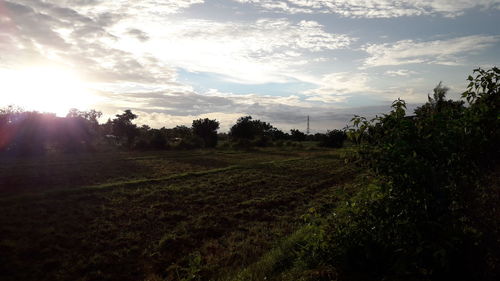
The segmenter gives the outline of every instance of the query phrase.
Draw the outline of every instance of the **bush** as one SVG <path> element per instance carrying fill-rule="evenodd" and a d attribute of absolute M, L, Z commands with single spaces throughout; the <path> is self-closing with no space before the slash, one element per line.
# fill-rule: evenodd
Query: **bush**
<path fill-rule="evenodd" d="M 235 149 L 242 149 L 246 150 L 251 149 L 254 145 L 251 140 L 245 139 L 237 139 L 232 142 L 232 147 Z"/>
<path fill-rule="evenodd" d="M 188 136 L 188 137 L 181 139 L 179 143 L 176 146 L 177 149 L 193 149 L 202 148 L 204 145 L 204 140 L 196 136 Z"/>
<path fill-rule="evenodd" d="M 266 147 L 272 145 L 272 143 L 270 137 L 264 136 L 258 136 L 252 143 L 253 145 L 259 147 Z"/>
<path fill-rule="evenodd" d="M 500 69 L 487 70 L 475 69 L 476 77 L 469 76 L 470 85 L 464 95 L 470 106 L 465 107 L 463 102 L 445 100 L 446 88 L 438 85 L 427 103 L 416 110 L 414 116 L 406 116 L 406 103 L 398 99 L 392 104 L 392 112 L 369 121 L 357 115 L 348 131 L 353 142 L 359 144 L 359 158 L 370 167 L 376 180 L 360 190 L 356 196 L 346 204 L 338 208 L 323 227 L 324 238 L 317 248 L 309 245 L 310 251 L 301 255 L 300 260 L 308 260 L 311 265 L 327 264 L 336 268 L 343 280 L 499 280 L 500 269 L 497 265 L 500 260 L 499 223 L 498 212 L 490 207 L 498 204 L 497 190 L 491 192 L 482 180 L 494 167 L 498 167 L 499 152 L 500 104 L 499 81 Z"/>
<path fill-rule="evenodd" d="M 301 142 L 306 140 L 307 135 L 304 133 L 296 129 L 292 129 L 291 131 L 290 129 L 291 140 L 296 141 L 297 141 Z"/>
<path fill-rule="evenodd" d="M 343 147 L 344 142 L 347 138 L 347 136 L 345 132 L 340 130 L 332 130 L 323 135 L 319 138 L 319 146 L 324 147 L 340 148 Z"/>

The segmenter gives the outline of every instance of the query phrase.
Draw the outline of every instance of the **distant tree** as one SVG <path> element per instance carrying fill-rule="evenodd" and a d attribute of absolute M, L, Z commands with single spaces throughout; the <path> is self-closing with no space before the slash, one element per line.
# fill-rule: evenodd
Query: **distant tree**
<path fill-rule="evenodd" d="M 273 128 L 270 124 L 259 120 L 252 120 L 252 116 L 245 116 L 238 119 L 236 124 L 231 127 L 229 134 L 232 138 L 237 139 L 245 139 L 250 140 L 255 138 L 259 136 L 269 136 L 269 134 Z"/>
<path fill-rule="evenodd" d="M 118 114 L 115 119 L 112 120 L 113 127 L 113 133 L 120 138 L 126 138 L 127 147 L 131 147 L 135 139 L 139 133 L 137 126 L 131 122 L 139 116 L 133 114 L 131 110 L 126 109 L 123 114 Z"/>
<path fill-rule="evenodd" d="M 25 112 L 25 110 L 21 107 L 14 105 L 8 105 L 7 107 L 1 108 L 0 109 L 0 116 L 5 116 L 11 114 L 17 114 Z"/>
<path fill-rule="evenodd" d="M 88 111 L 81 111 L 77 109 L 73 108 L 72 109 L 71 108 L 66 116 L 67 118 L 71 118 L 80 117 L 92 123 L 97 124 L 98 124 L 98 119 L 102 116 L 102 112 L 92 109 Z"/>
<path fill-rule="evenodd" d="M 433 98 L 428 94 L 428 102 L 425 104 L 415 109 L 415 115 L 420 119 L 429 117 L 443 111 L 447 111 L 443 116 L 453 119 L 458 118 L 464 111 L 464 101 L 460 101 L 446 100 L 446 94 L 449 90 L 449 88 L 443 86 L 441 82 L 433 89 Z"/>
<path fill-rule="evenodd" d="M 288 140 L 290 137 L 290 135 L 276 128 L 271 128 L 273 129 L 269 130 L 269 136 L 270 136 L 272 140 Z"/>
<path fill-rule="evenodd" d="M 166 149 L 169 147 L 167 141 L 167 133 L 166 135 L 167 130 L 165 128 L 157 129 L 153 129 L 146 125 L 142 125 L 138 130 L 139 134 L 138 135 L 138 139 L 134 146 L 135 149 L 144 150 L 151 150 L 149 149 L 160 150 Z"/>
<path fill-rule="evenodd" d="M 326 136 L 326 134 L 320 133 L 315 133 L 315 134 L 311 136 L 313 142 L 314 141 L 321 142 Z"/>
<path fill-rule="evenodd" d="M 154 149 L 164 149 L 168 148 L 168 145 L 166 135 L 166 131 L 161 129 L 152 129 L 152 134 L 150 142 L 150 147 Z"/>
<path fill-rule="evenodd" d="M 320 134 L 319 139 L 319 146 L 328 147 L 338 148 L 342 147 L 344 142 L 347 138 L 347 134 L 343 131 L 334 129 L 336 130 L 329 131 L 325 134 Z"/>
<path fill-rule="evenodd" d="M 219 122 L 215 120 L 211 120 L 207 118 L 203 119 L 194 120 L 192 124 L 192 129 L 194 134 L 202 139 L 205 147 L 215 147 L 217 144 L 217 131 L 219 128 Z"/>
<path fill-rule="evenodd" d="M 48 136 L 46 129 L 48 124 L 55 118 L 55 114 L 39 113 L 35 111 L 31 112 L 24 111 L 21 107 L 9 106 L 0 110 L 0 152 L 2 152 L 13 155 L 33 155 L 44 154 Z"/>
<path fill-rule="evenodd" d="M 244 116 L 246 117 L 241 117 L 238 119 L 236 124 L 231 127 L 229 135 L 233 138 L 240 139 L 252 139 L 255 135 L 256 133 L 251 116 Z"/>
<path fill-rule="evenodd" d="M 191 137 L 193 133 L 192 130 L 192 128 L 190 128 L 184 125 L 180 125 L 168 130 L 167 134 L 169 139 L 174 139 L 178 138 L 179 139 L 183 139 Z"/>
<path fill-rule="evenodd" d="M 74 119 L 78 119 L 79 118 L 85 121 L 86 122 L 79 122 L 86 126 L 88 131 L 91 135 L 91 137 L 95 140 L 101 132 L 101 128 L 99 125 L 98 119 L 102 116 L 102 112 L 92 109 L 88 111 L 81 111 L 77 109 L 73 108 L 72 109 L 71 108 L 66 116 L 66 118 Z"/>
<path fill-rule="evenodd" d="M 291 129 L 290 131 L 291 135 L 291 139 L 295 141 L 304 141 L 306 138 L 306 134 L 296 129 Z"/>

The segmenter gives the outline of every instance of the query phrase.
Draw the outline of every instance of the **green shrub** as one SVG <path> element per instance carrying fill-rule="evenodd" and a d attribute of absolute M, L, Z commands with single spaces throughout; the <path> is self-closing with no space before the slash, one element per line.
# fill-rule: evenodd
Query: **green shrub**
<path fill-rule="evenodd" d="M 469 104 L 467 108 L 463 102 L 444 99 L 447 89 L 439 84 L 427 103 L 415 110 L 415 116 L 406 116 L 406 103 L 399 99 L 393 103 L 391 112 L 369 121 L 362 117 L 356 116 L 347 132 L 352 142 L 359 145 L 358 154 L 360 162 L 365 162 L 377 179 L 371 184 L 361 189 L 353 199 L 337 209 L 322 226 L 324 235 L 321 241 L 309 242 L 304 253 L 298 258 L 313 267 L 326 264 L 335 268 L 342 280 L 499 280 L 500 269 L 495 263 L 499 261 L 498 214 L 484 206 L 493 206 L 499 204 L 480 180 L 498 165 L 499 154 L 500 102 L 499 83 L 500 69 L 495 68 L 486 71 L 481 69 L 474 70 L 476 77 L 469 76 L 470 85 L 463 96 Z"/>

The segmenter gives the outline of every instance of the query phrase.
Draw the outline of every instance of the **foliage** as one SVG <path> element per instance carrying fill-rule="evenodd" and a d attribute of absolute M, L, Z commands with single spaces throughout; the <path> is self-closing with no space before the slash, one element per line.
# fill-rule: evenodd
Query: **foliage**
<path fill-rule="evenodd" d="M 173 139 L 177 138 L 181 139 L 191 137 L 193 133 L 191 128 L 188 127 L 183 125 L 179 125 L 167 131 L 167 136 L 169 139 Z"/>
<path fill-rule="evenodd" d="M 281 141 L 290 139 L 290 135 L 284 132 L 283 131 L 273 127 L 268 133 L 269 138 L 275 141 Z"/>
<path fill-rule="evenodd" d="M 499 99 L 498 86 L 498 68 L 487 71 L 478 69 L 476 78 L 469 77 L 470 85 L 464 95 L 469 104 L 466 108 L 463 103 L 444 99 L 447 89 L 440 84 L 434 89 L 434 94 L 426 104 L 416 109 L 414 116 L 405 116 L 406 103 L 399 99 L 393 103 L 391 112 L 370 121 L 357 116 L 353 119 L 353 126 L 348 129 L 348 134 L 353 142 L 361 145 L 359 156 L 380 179 L 364 189 L 345 207 L 339 208 L 326 227 L 328 235 L 328 249 L 323 249 L 332 264 L 339 268 L 347 279 L 366 279 L 375 278 L 431 280 L 453 279 L 458 280 L 494 280 L 493 276 L 498 274 L 485 257 L 495 256 L 489 249 L 496 249 L 498 241 L 492 239 L 481 224 L 471 219 L 481 213 L 483 217 L 492 217 L 491 211 L 471 207 L 473 202 L 481 201 L 483 194 L 477 183 L 481 175 L 488 171 L 479 167 L 494 167 L 498 158 Z"/>
<path fill-rule="evenodd" d="M 13 155 L 38 155 L 44 153 L 44 148 L 47 142 L 47 134 L 44 133 L 43 128 L 44 124 L 51 123 L 56 116 L 34 112 L 12 111 L 8 109 L 3 111 L 4 113 L 0 115 L 0 151 L 6 153 Z"/>
<path fill-rule="evenodd" d="M 345 132 L 340 130 L 331 130 L 333 131 L 329 131 L 325 134 L 320 134 L 316 137 L 320 140 L 318 145 L 324 147 L 340 148 L 343 146 L 344 142 L 347 138 L 347 136 Z"/>
<path fill-rule="evenodd" d="M 201 138 L 197 136 L 192 134 L 192 135 L 187 136 L 184 138 L 180 139 L 180 140 L 176 145 L 175 147 L 179 149 L 193 149 L 202 148 L 204 145 L 204 140 Z"/>
<path fill-rule="evenodd" d="M 157 129 L 150 129 L 148 125 L 143 125 L 139 130 L 139 139 L 133 148 L 143 150 L 162 150 L 170 148 L 169 144 L 167 140 L 167 131 L 165 128 Z"/>
<path fill-rule="evenodd" d="M 244 149 L 249 149 L 256 146 L 259 147 L 264 147 L 271 146 L 274 141 L 280 141 L 289 139 L 289 135 L 267 123 L 259 120 L 253 120 L 251 116 L 245 116 L 238 119 L 236 124 L 231 127 L 229 135 L 233 143 L 233 148 Z"/>
<path fill-rule="evenodd" d="M 102 112 L 92 109 L 88 111 L 81 111 L 77 109 L 73 108 L 72 109 L 71 108 L 66 116 L 68 118 L 77 118 L 79 117 L 84 119 L 92 123 L 93 124 L 98 124 L 98 119 L 102 116 Z"/>
<path fill-rule="evenodd" d="M 236 124 L 231 127 L 229 134 L 233 139 L 244 139 L 251 140 L 259 136 L 267 136 L 274 128 L 268 123 L 258 120 L 253 120 L 251 116 L 245 116 L 239 118 L 236 123 Z"/>
<path fill-rule="evenodd" d="M 131 122 L 139 116 L 133 114 L 131 110 L 127 109 L 121 114 L 117 114 L 115 119 L 112 120 L 112 127 L 114 135 L 115 135 L 121 138 L 125 138 L 127 147 L 132 147 L 132 145 L 139 132 L 137 126 Z"/>
<path fill-rule="evenodd" d="M 475 77 L 469 76 L 467 80 L 469 81 L 467 89 L 462 95 L 469 103 L 470 110 L 467 111 L 466 122 L 467 133 L 470 134 L 473 143 L 469 144 L 473 150 L 470 156 L 483 166 L 491 166 L 490 163 L 496 163 L 500 157 L 500 125 L 500 69 L 496 67 L 488 70 L 484 70 L 480 68 L 474 70 Z"/>
<path fill-rule="evenodd" d="M 290 130 L 291 140 L 298 141 L 305 141 L 306 139 L 306 134 L 300 131 L 301 130 L 294 129 L 292 129 Z"/>
<path fill-rule="evenodd" d="M 214 148 L 217 144 L 218 138 L 217 131 L 219 128 L 219 122 L 215 120 L 211 120 L 207 118 L 203 119 L 193 120 L 192 125 L 192 129 L 194 134 L 203 140 L 204 147 L 209 148 Z"/>
<path fill-rule="evenodd" d="M 355 115 L 353 119 L 351 121 L 352 125 L 347 127 L 346 133 L 350 141 L 357 145 L 360 145 L 363 141 L 367 134 L 367 128 L 369 127 L 370 123 L 365 117 L 360 117 L 362 116 Z"/>

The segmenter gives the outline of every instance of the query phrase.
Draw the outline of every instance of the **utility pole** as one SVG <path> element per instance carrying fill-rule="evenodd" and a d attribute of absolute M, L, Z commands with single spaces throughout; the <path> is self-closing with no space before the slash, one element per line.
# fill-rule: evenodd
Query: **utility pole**
<path fill-rule="evenodd" d="M 310 134 L 310 119 L 308 115 L 307 118 L 307 131 L 306 129 L 307 134 Z"/>

